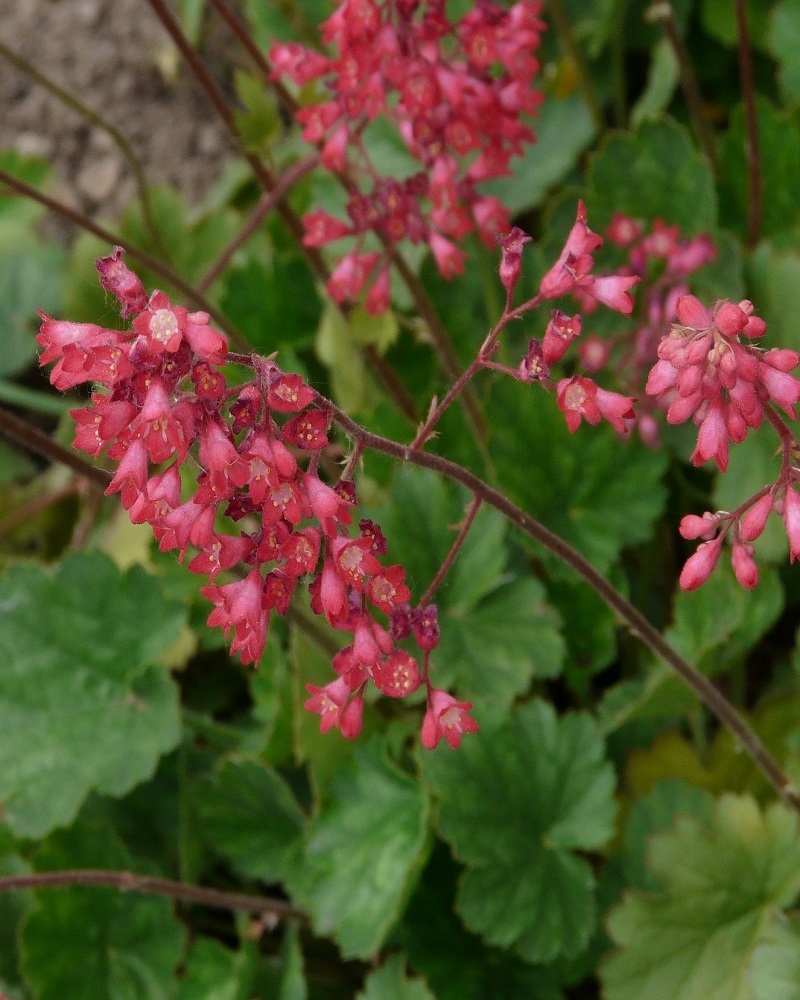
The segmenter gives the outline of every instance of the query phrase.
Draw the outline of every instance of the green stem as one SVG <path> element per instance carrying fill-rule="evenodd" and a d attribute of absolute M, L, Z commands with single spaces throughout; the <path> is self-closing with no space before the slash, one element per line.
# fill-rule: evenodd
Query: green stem
<path fill-rule="evenodd" d="M 13 406 L 27 409 L 31 411 L 58 417 L 63 416 L 71 408 L 81 405 L 81 400 L 74 398 L 56 397 L 50 393 L 18 385 L 4 379 L 0 379 L 0 402 Z"/>

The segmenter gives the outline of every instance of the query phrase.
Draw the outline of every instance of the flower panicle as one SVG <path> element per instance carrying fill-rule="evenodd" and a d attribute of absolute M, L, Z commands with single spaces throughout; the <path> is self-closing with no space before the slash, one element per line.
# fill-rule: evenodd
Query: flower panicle
<path fill-rule="evenodd" d="M 161 551 L 177 551 L 181 560 L 192 550 L 188 571 L 209 578 L 200 591 L 212 605 L 207 624 L 221 630 L 242 662 L 257 664 L 264 650 L 272 612 L 286 614 L 301 580 L 310 580 L 311 610 L 353 638 L 332 661 L 336 678 L 323 688 L 310 685 L 306 709 L 319 715 L 322 732 L 335 726 L 346 738 L 355 738 L 361 730 L 365 690 L 372 683 L 386 697 L 405 698 L 423 686 L 441 703 L 428 678 L 428 658 L 440 639 L 435 604 L 412 611 L 403 566 L 383 564 L 387 543 L 377 524 L 362 518 L 356 535 L 350 533 L 358 496 L 351 479 L 330 486 L 317 474 L 320 456 L 329 443 L 330 417 L 319 397 L 300 376 L 283 372 L 272 359 L 251 358 L 255 378 L 244 385 L 230 387 L 223 369 L 228 353 L 226 337 L 211 326 L 208 313 L 187 311 L 158 290 L 147 296 L 137 276 L 126 267 L 120 247 L 96 263 L 102 286 L 118 298 L 123 316 L 132 316 L 129 330 L 119 331 L 42 316 L 40 365 L 52 364 L 51 383 L 62 390 L 93 382 L 89 405 L 72 411 L 76 424 L 74 446 L 97 458 L 104 450 L 117 466 L 106 494 L 118 494 L 133 523 L 149 523 Z M 473 732 L 476 726 L 465 707 L 439 724 L 440 735 L 455 746 L 453 732 Z M 424 667 L 397 642 L 406 635 L 393 622 L 405 620 L 424 657 Z M 190 497 L 182 497 L 181 470 L 190 461 L 199 471 Z"/>

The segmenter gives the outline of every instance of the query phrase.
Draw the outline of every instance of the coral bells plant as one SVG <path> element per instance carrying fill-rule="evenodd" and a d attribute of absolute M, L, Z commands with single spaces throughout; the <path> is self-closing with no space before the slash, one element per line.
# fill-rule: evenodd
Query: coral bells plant
<path fill-rule="evenodd" d="M 62 391 L 90 381 L 106 390 L 93 392 L 89 406 L 71 412 L 77 424 L 74 446 L 97 458 L 105 449 L 118 468 L 105 493 L 118 494 L 133 523 L 149 523 L 162 551 L 177 550 L 182 561 L 190 547 L 196 551 L 187 568 L 210 579 L 200 592 L 214 605 L 207 624 L 222 630 L 243 663 L 258 663 L 264 650 L 271 613 L 286 614 L 300 580 L 307 579 L 312 611 L 325 617 L 332 628 L 352 634 L 352 642 L 332 660 L 337 678 L 324 687 L 310 686 L 306 709 L 319 715 L 323 733 L 334 726 L 351 740 L 361 731 L 364 693 L 371 682 L 387 697 L 404 698 L 425 684 L 429 706 L 423 728 L 423 744 L 432 749 L 443 735 L 451 746 L 458 746 L 461 733 L 478 729 L 468 712 L 471 706 L 431 687 L 428 657 L 439 641 L 435 604 L 412 612 L 402 566 L 381 564 L 388 546 L 377 524 L 362 518 L 355 538 L 348 534 L 357 495 L 348 469 L 333 487 L 319 477 L 320 456 L 329 443 L 330 418 L 324 401 L 297 375 L 286 374 L 270 359 L 229 355 L 226 337 L 210 325 L 208 314 L 174 306 L 160 290 L 147 296 L 140 280 L 125 264 L 119 246 L 112 255 L 95 261 L 102 286 L 119 300 L 122 317 L 133 317 L 129 332 L 42 317 L 40 364 L 55 362 L 51 383 Z M 230 359 L 250 366 L 256 378 L 240 386 L 229 388 L 222 366 Z M 200 468 L 191 496 L 181 497 L 181 468 L 191 462 Z M 423 669 L 395 640 L 415 634 L 424 653 Z M 219 582 L 233 571 L 239 578 Z M 241 523 L 238 534 L 225 530 Z"/>
<path fill-rule="evenodd" d="M 19 52 L 9 39 L 40 0 L 4 9 L 0 33 L 0 88 L 10 95 L 0 137 L 24 125 L 15 148 L 0 155 L 0 432 L 0 635 L 0 1000 L 83 998 L 119 997 L 488 1000 L 728 1000 L 797 1000 L 800 963 L 800 635 L 796 608 L 800 550 L 800 336 L 796 327 L 800 222 L 795 196 L 800 88 L 798 3 L 568 4 L 521 0 L 300 0 L 290 3 L 144 1 L 185 70 L 166 82 L 150 62 L 126 63 L 149 48 L 142 18 L 100 102 L 67 78 L 72 64 L 93 81 L 106 44 L 86 44 L 84 11 L 53 39 L 45 35 L 71 5 L 48 4 Z M 189 84 L 209 100 L 188 141 L 196 162 L 179 157 Z M 158 105 L 123 103 L 132 73 Z M 150 183 L 156 173 L 173 184 L 194 176 L 202 198 Z M 123 3 L 103 5 L 96 32 L 128 16 Z M 41 97 L 72 109 L 24 121 Z M 39 223 L 46 210 L 61 220 L 58 246 Z M 81 135 L 42 134 L 83 114 Z M 171 120 L 170 156 L 149 145 Z M 23 150 L 54 149 L 55 171 Z M 56 80 L 39 60 L 63 54 Z M 108 161 L 119 181 L 100 199 Z"/>
<path fill-rule="evenodd" d="M 680 586 L 688 591 L 703 585 L 717 564 L 723 540 L 728 536 L 732 543 L 732 563 L 738 583 L 751 590 L 759 580 L 752 543 L 761 534 L 772 511 L 783 517 L 792 562 L 800 552 L 800 497 L 797 492 L 799 474 L 793 464 L 799 451 L 797 439 L 778 410 L 796 420 L 796 405 L 800 399 L 800 380 L 790 373 L 800 364 L 800 355 L 792 350 L 776 348 L 765 350 L 759 346 L 767 325 L 755 315 L 751 301 L 719 302 L 709 311 L 695 296 L 686 295 L 677 300 L 677 322 L 658 347 L 658 361 L 648 377 L 647 391 L 667 406 L 667 421 L 676 424 L 691 420 L 700 428 L 691 461 L 697 466 L 713 458 L 722 473 L 727 469 L 730 443 L 739 444 L 766 419 L 778 433 L 782 458 L 780 474 L 775 482 L 756 493 L 734 511 L 684 517 L 679 530 L 686 539 L 705 539 L 681 571 Z"/>
<path fill-rule="evenodd" d="M 507 210 L 496 197 L 479 192 L 482 182 L 510 174 L 509 161 L 535 139 L 526 117 L 534 116 L 544 96 L 532 87 L 539 65 L 535 56 L 544 27 L 539 0 L 522 0 L 507 9 L 489 0 L 482 0 L 459 19 L 450 21 L 444 0 L 394 0 L 383 4 L 372 0 L 341 0 L 334 14 L 321 26 L 323 39 L 334 52 L 328 57 L 295 43 L 274 45 L 269 55 L 277 77 L 285 77 L 301 87 L 317 80 L 327 92 L 325 100 L 302 106 L 296 113 L 306 141 L 321 145 L 321 165 L 346 176 L 348 189 L 347 220 L 336 218 L 321 207 L 304 216 L 305 244 L 314 248 L 351 236 L 356 244 L 337 262 L 326 287 L 337 303 L 357 299 L 367 284 L 365 306 L 377 314 L 389 307 L 390 248 L 404 241 L 428 244 L 440 273 L 448 279 L 462 272 L 465 257 L 458 243 L 475 228 L 489 245 L 510 228 Z M 381 176 L 372 162 L 365 133 L 377 117 L 391 123 L 420 170 L 403 179 Z M 365 239 L 376 232 L 385 248 L 370 249 Z"/>

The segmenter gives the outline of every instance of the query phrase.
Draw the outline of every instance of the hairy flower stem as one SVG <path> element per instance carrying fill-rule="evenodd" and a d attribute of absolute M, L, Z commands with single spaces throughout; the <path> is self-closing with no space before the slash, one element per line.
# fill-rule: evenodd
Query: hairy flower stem
<path fill-rule="evenodd" d="M 481 498 L 475 496 L 471 502 L 464 518 L 458 527 L 458 533 L 449 551 L 429 586 L 417 603 L 418 607 L 423 608 L 430 604 L 436 592 L 452 566 L 465 540 L 477 514 L 483 502 Z"/>
<path fill-rule="evenodd" d="M 659 23 L 676 59 L 682 88 L 691 120 L 698 139 L 715 173 L 718 173 L 719 162 L 715 144 L 713 131 L 710 125 L 691 56 L 676 23 L 671 2 L 657 2 L 646 13 L 646 18 Z"/>
<path fill-rule="evenodd" d="M 748 194 L 746 236 L 746 246 L 751 249 L 758 243 L 762 222 L 762 206 L 763 200 L 760 150 L 754 86 L 752 58 L 746 8 L 744 0 L 736 0 L 735 4 L 738 36 L 738 56 L 741 88 L 744 106 L 746 163 L 748 180 Z"/>
<path fill-rule="evenodd" d="M 206 69 L 202 61 L 189 42 L 177 21 L 163 0 L 147 0 L 171 37 L 198 81 L 202 86 L 224 125 L 266 194 L 274 192 L 279 183 L 267 166 L 246 149 L 225 95 Z M 276 199 L 276 209 L 289 230 L 297 245 L 301 247 L 314 274 L 322 283 L 326 283 L 330 275 L 322 256 L 316 249 L 303 244 L 304 228 L 301 220 L 287 202 L 285 195 Z M 368 348 L 363 352 L 371 365 L 378 373 L 401 412 L 410 419 L 415 419 L 416 408 L 406 392 L 400 391 L 398 380 L 387 373 L 388 366 L 375 350 Z"/>
<path fill-rule="evenodd" d="M 112 478 L 110 474 L 81 458 L 71 449 L 63 446 L 52 440 L 49 436 L 18 416 L 0 407 L 0 432 L 33 453 L 57 462 L 70 468 L 78 474 L 104 489 L 108 486 Z"/>
<path fill-rule="evenodd" d="M 319 163 L 319 154 L 315 153 L 296 163 L 286 171 L 277 181 L 273 189 L 264 193 L 250 217 L 241 229 L 220 254 L 197 285 L 199 291 L 204 294 L 222 274 L 233 256 L 256 232 L 266 216 L 283 200 L 298 181 L 313 169 Z"/>
<path fill-rule="evenodd" d="M 219 328 L 228 335 L 233 342 L 245 348 L 248 343 L 222 312 L 170 267 L 120 236 L 96 224 L 83 213 L 43 193 L 0 168 L 0 182 L 9 189 L 35 201 L 111 246 L 119 245 L 133 258 L 183 293 L 192 304 L 212 317 Z"/>
<path fill-rule="evenodd" d="M 461 373 L 461 364 L 439 315 L 421 283 L 397 249 L 378 232 L 375 232 L 385 247 L 394 266 L 409 292 L 421 317 L 425 323 L 443 369 L 451 379 L 458 380 Z M 223 0 L 212 0 L 214 7 L 249 53 L 265 76 L 285 111 L 294 117 L 298 105 L 283 85 L 272 78 L 272 68 L 267 60 L 259 51 L 246 27 L 238 19 Z M 492 469 L 492 462 L 487 448 L 488 430 L 479 402 L 468 386 L 463 394 L 462 404 L 466 418 L 488 471 Z M 355 187 L 344 172 L 333 171 L 350 195 L 354 193 Z M 188 43 L 178 46 L 194 70 L 194 60 L 189 61 L 188 51 L 197 59 Z M 231 116 L 225 116 L 215 100 L 215 105 L 229 128 L 236 128 Z M 321 273 L 312 262 L 318 277 L 325 281 L 329 277 L 326 267 Z M 408 414 L 408 404 L 400 401 L 393 390 L 393 395 L 404 413 Z M 378 369 L 385 382 L 386 376 L 381 369 L 387 367 L 384 361 Z M 301 232 L 297 243 L 302 246 L 302 223 L 297 219 Z M 150 0 L 154 8 L 162 6 L 161 0 Z M 321 262 L 321 257 L 313 250 L 314 257 Z M 371 363 L 375 363 L 375 351 L 370 357 Z M 312 248 L 304 247 L 306 253 L 311 254 Z M 172 35 L 178 45 L 178 38 Z M 198 77 L 205 87 L 205 81 Z M 237 132 L 234 138 L 239 141 Z"/>
<path fill-rule="evenodd" d="M 502 315 L 484 341 L 476 356 L 467 368 L 459 374 L 441 402 L 431 411 L 409 447 L 414 450 L 422 448 L 444 413 L 458 396 L 468 388 L 468 383 L 481 367 L 495 367 L 489 363 L 501 333 L 510 320 L 517 318 L 540 304 L 542 297 L 538 295 L 517 307 L 512 309 L 509 295 Z M 492 468 L 490 459 L 486 468 Z"/>
<path fill-rule="evenodd" d="M 0 55 L 74 111 L 110 137 L 114 142 L 127 162 L 133 176 L 137 188 L 144 223 L 148 233 L 158 251 L 167 259 L 168 253 L 164 246 L 150 198 L 150 191 L 142 164 L 135 154 L 130 144 L 116 127 L 70 92 L 61 87 L 0 40 Z"/>
<path fill-rule="evenodd" d="M 0 893 L 16 890 L 79 886 L 114 888 L 118 890 L 166 896 L 179 901 L 192 903 L 213 908 L 267 915 L 279 919 L 290 920 L 305 924 L 309 921 L 306 913 L 283 900 L 224 891 L 126 871 L 116 871 L 97 869 L 76 869 L 10 876 L 0 878 Z"/>
<path fill-rule="evenodd" d="M 675 650 L 639 611 L 583 556 L 562 539 L 469 470 L 440 456 L 415 450 L 366 430 L 331 403 L 321 399 L 321 403 L 345 432 L 363 447 L 436 472 L 470 490 L 475 498 L 497 509 L 513 524 L 548 550 L 578 574 L 622 620 L 630 632 L 658 657 L 669 665 L 723 725 L 727 727 L 782 799 L 800 813 L 800 793 L 772 755 L 736 708 L 713 684 Z"/>

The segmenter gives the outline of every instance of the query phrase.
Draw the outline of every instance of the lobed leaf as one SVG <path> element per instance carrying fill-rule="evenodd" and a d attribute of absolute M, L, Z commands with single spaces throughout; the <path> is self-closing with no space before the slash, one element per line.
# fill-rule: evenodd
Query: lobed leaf
<path fill-rule="evenodd" d="M 551 706 L 540 700 L 520 708 L 502 728 L 465 742 L 456 754 L 443 746 L 423 758 L 424 779 L 441 801 L 439 824 L 442 835 L 467 868 L 458 896 L 457 908 L 467 927 L 491 944 L 514 949 L 529 962 L 549 962 L 560 955 L 575 956 L 587 945 L 595 923 L 594 891 L 595 881 L 590 865 L 574 852 L 595 850 L 605 844 L 614 830 L 613 770 L 603 757 L 603 744 L 589 715 L 569 714 L 559 719 Z"/>

